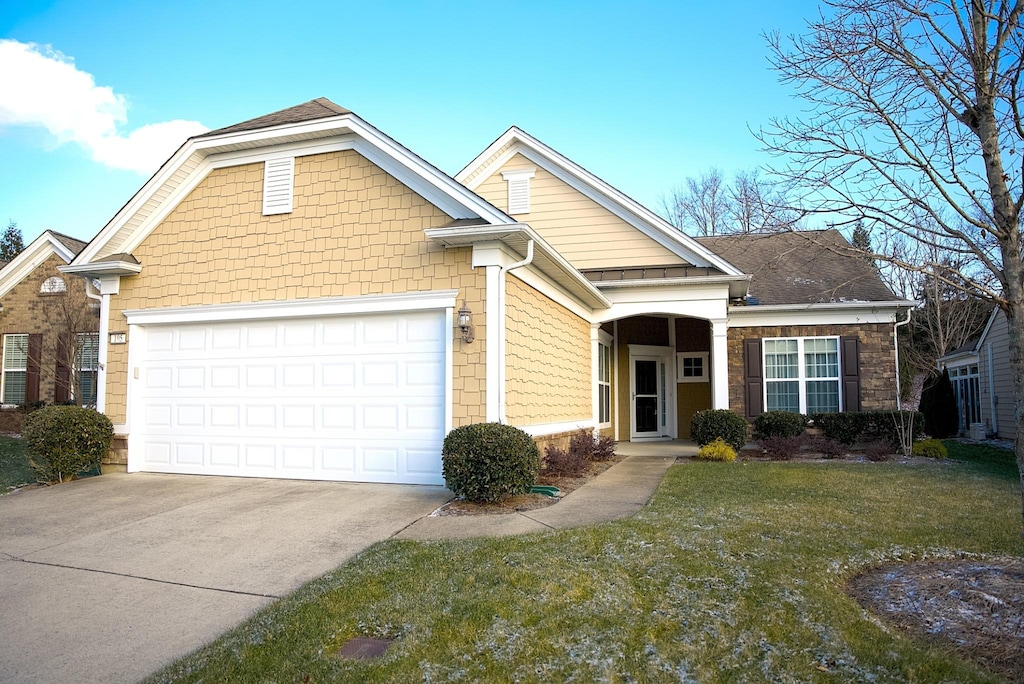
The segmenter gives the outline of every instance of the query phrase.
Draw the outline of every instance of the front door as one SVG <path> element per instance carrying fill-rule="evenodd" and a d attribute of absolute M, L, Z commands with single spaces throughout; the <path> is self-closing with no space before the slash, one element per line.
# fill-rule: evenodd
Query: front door
<path fill-rule="evenodd" d="M 663 358 L 651 356 L 637 356 L 632 358 L 632 439 L 661 437 L 667 434 L 666 384 L 667 364 Z"/>

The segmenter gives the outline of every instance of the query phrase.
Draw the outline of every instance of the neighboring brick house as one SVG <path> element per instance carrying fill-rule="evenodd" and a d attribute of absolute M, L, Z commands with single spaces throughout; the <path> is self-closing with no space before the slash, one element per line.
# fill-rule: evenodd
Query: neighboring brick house
<path fill-rule="evenodd" d="M 867 262 L 843 252 L 838 232 L 697 241 L 517 127 L 509 129 L 455 177 L 448 176 L 356 115 L 323 98 L 188 139 L 63 271 L 97 280 L 101 299 L 97 404 L 112 420 L 119 438 L 115 460 L 135 471 L 415 483 L 442 483 L 440 448 L 449 429 L 477 421 L 501 421 L 523 428 L 543 444 L 584 426 L 624 440 L 686 438 L 693 413 L 705 407 L 732 408 L 751 416 L 764 409 L 851 410 L 891 406 L 896 402 L 893 326 L 914 303 L 893 298 Z"/>
<path fill-rule="evenodd" d="M 2 372 L 0 376 L 0 396 L 5 411 L 27 404 L 67 402 L 77 398 L 87 405 L 95 403 L 99 318 L 98 303 L 85 295 L 85 279 L 61 273 L 57 268 L 67 265 L 87 243 L 47 230 L 0 270 L 0 343 L 2 347 Z M 7 417 L 4 426 L 7 430 L 15 427 L 16 418 Z"/>

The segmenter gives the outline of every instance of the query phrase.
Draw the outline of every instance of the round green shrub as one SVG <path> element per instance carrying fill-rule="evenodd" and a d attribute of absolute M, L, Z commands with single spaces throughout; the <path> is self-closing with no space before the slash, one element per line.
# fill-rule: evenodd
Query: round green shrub
<path fill-rule="evenodd" d="M 442 451 L 443 476 L 449 490 L 471 501 L 495 502 L 509 495 L 527 492 L 535 484 L 540 464 L 540 454 L 535 442 L 527 433 L 508 425 L 497 423 L 478 423 L 453 429 L 445 438 Z"/>
<path fill-rule="evenodd" d="M 737 457 L 736 451 L 728 444 L 720 438 L 716 439 L 700 448 L 695 458 L 699 460 L 709 461 L 730 462 L 734 461 Z"/>
<path fill-rule="evenodd" d="M 736 412 L 725 409 L 710 409 L 696 412 L 691 423 L 691 437 L 700 446 L 708 444 L 719 438 L 736 450 L 741 449 L 746 442 L 748 425 L 745 419 Z"/>
<path fill-rule="evenodd" d="M 948 451 L 944 444 L 938 439 L 928 439 L 915 442 L 912 447 L 912 455 L 940 459 L 948 458 Z"/>
<path fill-rule="evenodd" d="M 805 424 L 804 416 L 798 413 L 783 411 L 769 411 L 757 416 L 753 422 L 753 436 L 755 440 L 760 440 L 775 437 L 797 437 L 804 432 Z"/>
<path fill-rule="evenodd" d="M 43 482 L 58 482 L 73 479 L 84 471 L 97 469 L 108 451 L 113 434 L 112 422 L 104 415 L 92 409 L 73 406 L 60 405 L 41 408 L 27 415 L 22 426 L 22 432 L 26 441 L 31 464 Z"/>

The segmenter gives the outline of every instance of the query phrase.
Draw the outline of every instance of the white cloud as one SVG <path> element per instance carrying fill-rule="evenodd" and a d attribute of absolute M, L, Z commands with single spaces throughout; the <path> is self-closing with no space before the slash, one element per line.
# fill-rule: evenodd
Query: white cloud
<path fill-rule="evenodd" d="M 128 105 L 125 96 L 115 93 L 110 87 L 97 85 L 92 75 L 77 69 L 71 59 L 49 47 L 9 40 L 0 40 L 0 126 L 41 126 L 62 143 L 76 143 L 86 149 L 96 161 L 110 167 L 148 174 L 154 172 L 188 137 L 208 131 L 206 127 L 196 121 L 176 120 L 146 125 L 131 131 L 126 131 Z"/>

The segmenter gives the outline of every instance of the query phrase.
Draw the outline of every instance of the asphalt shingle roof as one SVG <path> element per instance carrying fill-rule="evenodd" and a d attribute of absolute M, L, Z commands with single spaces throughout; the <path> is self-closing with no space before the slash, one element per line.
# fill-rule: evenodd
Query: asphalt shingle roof
<path fill-rule="evenodd" d="M 304 103 L 202 134 L 194 137 L 198 139 L 227 133 L 247 131 L 287 124 L 291 124 L 352 113 L 326 98 L 321 97 Z"/>
<path fill-rule="evenodd" d="M 892 301 L 897 299 L 883 283 L 872 264 L 858 255 L 838 230 L 827 230 L 733 235 L 697 238 L 698 242 L 716 253 L 744 272 L 751 275 L 749 294 L 763 305 L 866 301 Z"/>

